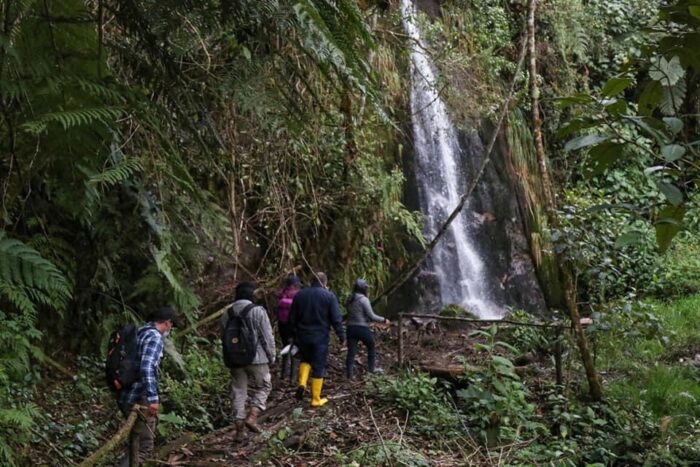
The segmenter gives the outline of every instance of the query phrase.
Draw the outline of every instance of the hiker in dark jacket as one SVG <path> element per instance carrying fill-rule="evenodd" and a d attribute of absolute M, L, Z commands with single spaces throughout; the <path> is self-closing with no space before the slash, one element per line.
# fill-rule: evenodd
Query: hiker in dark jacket
<path fill-rule="evenodd" d="M 296 294 L 299 292 L 301 283 L 299 278 L 295 274 L 290 274 L 285 279 L 283 289 L 278 293 L 277 314 L 278 328 L 283 348 L 293 342 L 294 333 L 289 321 L 289 317 L 293 300 Z M 282 356 L 282 362 L 280 370 L 282 380 L 289 374 L 290 383 L 294 378 L 296 364 L 294 357 L 289 352 Z"/>
<path fill-rule="evenodd" d="M 324 273 L 318 272 L 310 287 L 297 293 L 293 301 L 290 316 L 290 322 L 295 332 L 295 341 L 298 345 L 302 363 L 299 368 L 299 382 L 296 397 L 301 400 L 306 389 L 309 376 L 311 373 L 311 407 L 319 407 L 328 402 L 328 398 L 321 398 L 321 394 L 328 353 L 330 327 L 333 327 L 341 343 L 344 343 L 345 335 L 339 306 L 336 296 L 327 289 L 327 278 Z"/>
<path fill-rule="evenodd" d="M 375 369 L 376 353 L 373 333 L 369 327 L 369 322 L 379 322 L 388 324 L 389 320 L 375 314 L 367 296 L 367 292 L 369 287 L 367 283 L 364 279 L 358 279 L 355 283 L 353 292 L 346 302 L 346 307 L 348 312 L 347 319 L 347 346 L 346 375 L 349 380 L 353 377 L 353 371 L 354 361 L 359 341 L 363 342 L 367 349 L 368 369 L 369 373 L 374 373 Z"/>
<path fill-rule="evenodd" d="M 129 440 L 130 451 L 134 443 L 138 443 L 138 465 L 145 463 L 153 451 L 156 427 L 160 405 L 158 385 L 159 383 L 160 365 L 163 356 L 164 338 L 172 329 L 175 318 L 175 314 L 171 307 L 164 306 L 155 311 L 150 317 L 148 322 L 138 331 L 137 337 L 138 353 L 140 361 L 140 378 L 127 388 L 119 392 L 119 408 L 127 418 L 135 404 L 146 407 L 145 413 L 140 413 L 130 433 Z M 128 452 L 121 462 L 119 466 L 129 466 L 129 460 Z"/>
<path fill-rule="evenodd" d="M 236 428 L 235 440 L 240 441 L 244 439 L 245 426 L 255 433 L 263 432 L 257 423 L 257 419 L 261 412 L 265 410 L 267 400 L 272 388 L 269 365 L 273 364 L 275 360 L 275 343 L 272 329 L 267 312 L 263 306 L 257 306 L 249 307 L 254 301 L 255 284 L 251 282 L 242 282 L 235 287 L 235 300 L 220 319 L 221 330 L 224 330 L 231 315 L 239 316 L 248 308 L 246 319 L 250 321 L 252 327 L 258 334 L 256 353 L 251 363 L 245 366 L 230 369 L 232 378 L 231 396 Z M 246 403 L 249 399 L 250 409 L 246 414 Z"/>

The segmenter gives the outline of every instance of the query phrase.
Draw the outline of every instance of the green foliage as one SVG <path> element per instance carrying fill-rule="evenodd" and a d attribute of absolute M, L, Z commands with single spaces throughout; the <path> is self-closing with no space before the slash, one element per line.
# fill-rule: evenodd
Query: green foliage
<path fill-rule="evenodd" d="M 677 297 L 688 296 L 700 293 L 700 236 L 687 232 L 682 232 L 674 241 L 673 245 L 669 249 L 663 259 L 663 271 L 660 283 L 658 294 L 665 297 Z"/>
<path fill-rule="evenodd" d="M 618 339 L 628 343 L 636 339 L 643 339 L 650 340 L 657 339 L 665 344 L 670 339 L 665 334 L 664 324 L 658 314 L 658 310 L 650 304 L 639 300 L 620 300 L 603 305 L 599 308 L 595 308 L 591 316 L 594 320 L 593 324 L 585 328 L 588 333 L 595 334 L 600 332 L 604 333 L 606 341 L 614 342 Z"/>
<path fill-rule="evenodd" d="M 387 441 L 382 443 L 378 443 L 364 444 L 352 451 L 349 455 L 345 456 L 344 465 L 350 466 L 369 465 L 383 466 L 387 465 L 407 467 L 428 467 L 432 465 L 421 453 L 411 449 L 400 442 Z"/>
<path fill-rule="evenodd" d="M 230 386 L 230 375 L 224 364 L 220 352 L 220 345 L 211 343 L 203 339 L 188 337 L 186 350 L 183 355 L 184 368 L 180 369 L 170 361 L 163 371 L 162 378 L 162 390 L 165 395 L 164 408 L 167 418 L 161 434 L 174 437 L 183 431 L 209 432 L 229 421 L 229 414 L 221 405 L 221 400 L 218 396 Z"/>
<path fill-rule="evenodd" d="M 464 377 L 469 387 L 457 391 L 460 409 L 465 413 L 468 426 L 475 430 L 480 440 L 490 446 L 499 441 L 514 441 L 527 432 L 535 433 L 543 429 L 542 425 L 533 421 L 534 405 L 528 401 L 528 391 L 516 373 L 512 361 L 496 353 L 497 349 L 516 350 L 507 344 L 496 340 L 497 327 L 493 325 L 488 331 L 474 331 L 472 335 L 486 338 L 486 343 L 474 343 L 476 349 L 486 352 L 485 366 L 465 371 Z"/>
<path fill-rule="evenodd" d="M 478 319 L 478 316 L 476 314 L 461 306 L 456 304 L 449 304 L 444 306 L 440 313 L 441 316 L 456 317 L 461 317 L 471 319 Z"/>
<path fill-rule="evenodd" d="M 37 408 L 23 397 L 18 397 L 19 389 L 18 381 L 31 382 L 33 377 L 33 370 L 29 358 L 38 351 L 31 341 L 39 337 L 39 333 L 23 319 L 12 318 L 0 310 L 0 361 L 0 462 L 4 465 L 21 465 L 21 453 L 26 447 L 37 412 Z"/>
<path fill-rule="evenodd" d="M 641 405 L 650 410 L 657 419 L 666 416 L 672 417 L 673 423 L 677 425 L 687 425 L 693 420 L 700 416 L 698 405 L 700 398 L 700 386 L 696 375 L 697 369 L 690 367 L 674 367 L 662 364 L 658 364 L 645 368 L 638 367 L 634 373 L 630 375 L 628 381 L 620 381 L 612 385 L 610 389 L 612 396 L 622 400 L 626 400 L 633 405 Z"/>
<path fill-rule="evenodd" d="M 507 342 L 516 349 L 521 354 L 529 352 L 538 352 L 548 350 L 556 338 L 555 331 L 533 326 L 514 326 L 505 327 L 499 331 L 500 339 Z M 533 315 L 523 310 L 511 310 L 506 315 L 506 319 L 521 323 L 534 323 L 538 321 Z"/>
<path fill-rule="evenodd" d="M 459 428 L 460 418 L 456 413 L 444 387 L 439 384 L 437 379 L 430 377 L 425 373 L 404 371 L 398 377 L 384 376 L 372 379 L 370 384 L 384 401 L 407 413 L 410 423 L 410 430 L 432 437 L 448 436 L 455 433 Z"/>
<path fill-rule="evenodd" d="M 559 101 L 564 106 L 579 106 L 579 116 L 560 130 L 560 134 L 569 135 L 574 132 L 583 132 L 584 136 L 571 140 L 567 145 L 569 150 L 585 149 L 589 156 L 593 174 L 599 173 L 618 160 L 625 160 L 636 156 L 645 160 L 644 176 L 656 189 L 657 197 L 652 203 L 643 198 L 635 203 L 655 228 L 657 245 L 664 252 L 687 221 L 688 200 L 694 198 L 694 180 L 699 176 L 693 160 L 696 154 L 697 134 L 693 126 L 693 118 L 682 110 L 691 106 L 698 89 L 696 77 L 700 71 L 700 61 L 692 39 L 697 37 L 698 23 L 686 7 L 685 1 L 679 1 L 661 9 L 658 25 L 653 35 L 647 36 L 650 43 L 647 51 L 606 84 L 594 95 L 583 94 Z M 633 85 L 635 98 L 627 100 L 620 92 Z"/>
<path fill-rule="evenodd" d="M 660 281 L 659 259 L 652 234 L 647 224 L 641 220 L 630 222 L 628 212 L 622 209 L 635 196 L 645 196 L 644 192 L 636 189 L 621 170 L 611 172 L 604 183 L 609 191 L 604 194 L 589 187 L 567 193 L 566 203 L 559 213 L 560 224 L 558 229 L 551 231 L 551 237 L 558 252 L 574 265 L 579 272 L 579 279 L 592 307 L 607 303 L 609 299 L 654 289 Z M 607 193 L 612 193 L 620 203 L 621 209 L 606 209 Z M 626 239 L 631 236 L 635 240 L 632 244 Z"/>

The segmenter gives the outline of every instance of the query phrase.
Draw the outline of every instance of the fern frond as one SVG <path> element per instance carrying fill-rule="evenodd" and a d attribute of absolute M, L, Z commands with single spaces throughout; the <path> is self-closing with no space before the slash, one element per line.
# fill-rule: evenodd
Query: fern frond
<path fill-rule="evenodd" d="M 143 170 L 143 165 L 138 159 L 132 158 L 121 160 L 106 170 L 89 178 L 88 183 L 94 185 L 98 185 L 113 186 L 131 178 L 134 174 Z"/>
<path fill-rule="evenodd" d="M 104 106 L 102 107 L 87 108 L 46 113 L 40 116 L 36 119 L 22 124 L 21 128 L 26 131 L 33 134 L 40 134 L 46 131 L 50 123 L 60 123 L 64 130 L 79 126 L 92 124 L 98 122 L 110 125 L 124 113 L 124 108 L 117 106 Z"/>
<path fill-rule="evenodd" d="M 0 231 L 0 281 L 22 287 L 33 291 L 38 298 L 44 293 L 57 296 L 62 299 L 68 299 L 71 295 L 71 290 L 69 282 L 65 276 L 54 264 L 47 260 L 35 249 L 18 240 L 6 237 L 4 231 Z"/>
<path fill-rule="evenodd" d="M 27 429 L 31 427 L 33 419 L 32 414 L 33 410 L 24 408 L 24 410 L 18 409 L 8 409 L 0 408 L 0 426 L 7 426 L 22 429 Z"/>
<path fill-rule="evenodd" d="M 19 310 L 23 315 L 33 317 L 36 315 L 36 310 L 32 301 L 23 288 L 4 281 L 0 281 L 0 297 L 4 297 L 11 305 Z"/>
<path fill-rule="evenodd" d="M 107 85 L 94 81 L 89 80 L 79 76 L 69 75 L 63 75 L 59 76 L 53 76 L 47 77 L 47 82 L 51 90 L 55 92 L 62 89 L 71 88 L 77 88 L 87 94 L 96 97 L 112 102 L 124 102 L 124 90 L 117 90 Z"/>

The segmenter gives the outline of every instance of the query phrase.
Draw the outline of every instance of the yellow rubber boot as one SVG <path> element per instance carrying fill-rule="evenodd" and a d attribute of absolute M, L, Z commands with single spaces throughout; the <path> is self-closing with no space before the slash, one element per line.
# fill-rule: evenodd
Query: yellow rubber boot
<path fill-rule="evenodd" d="M 328 398 L 321 398 L 321 392 L 323 384 L 323 378 L 311 378 L 311 407 L 320 407 L 324 405 L 328 402 Z"/>
<path fill-rule="evenodd" d="M 298 387 L 295 395 L 297 399 L 301 400 L 302 399 L 307 386 L 308 381 L 311 370 L 311 365 L 308 363 L 302 362 L 299 367 L 298 374 Z"/>

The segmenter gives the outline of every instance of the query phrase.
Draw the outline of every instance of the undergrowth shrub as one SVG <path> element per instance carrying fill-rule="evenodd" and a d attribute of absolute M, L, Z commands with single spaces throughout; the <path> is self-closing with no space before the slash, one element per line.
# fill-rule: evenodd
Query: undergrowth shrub
<path fill-rule="evenodd" d="M 547 350 L 556 337 L 554 330 L 549 330 L 541 327 L 529 326 L 514 326 L 499 330 L 500 339 L 506 341 L 521 353 L 543 351 Z M 523 310 L 512 310 L 507 314 L 506 319 L 522 323 L 535 323 L 537 320 L 533 315 Z"/>
<path fill-rule="evenodd" d="M 459 406 L 466 417 L 467 425 L 476 431 L 480 440 L 488 445 L 493 445 L 499 441 L 512 441 L 517 439 L 525 432 L 534 433 L 540 431 L 544 427 L 533 419 L 535 405 L 528 401 L 528 391 L 514 369 L 513 363 L 508 359 L 495 353 L 500 348 L 509 351 L 517 351 L 512 346 L 496 340 L 497 326 L 493 325 L 488 331 L 474 331 L 471 335 L 485 337 L 486 343 L 474 343 L 475 348 L 486 352 L 488 357 L 483 366 L 475 368 L 467 368 L 464 377 L 468 385 L 466 389 L 457 390 Z"/>
<path fill-rule="evenodd" d="M 39 332 L 23 320 L 10 318 L 0 311 L 0 372 L 0 464 L 9 466 L 20 465 L 23 447 L 27 446 L 37 412 L 37 407 L 28 402 L 28 398 L 23 389 L 30 388 L 35 377 L 35 370 L 31 367 L 29 357 L 38 351 L 29 340 L 39 338 Z"/>
<path fill-rule="evenodd" d="M 384 465 L 407 467 L 428 467 L 432 465 L 421 453 L 411 449 L 403 443 L 394 441 L 386 441 L 382 443 L 373 443 L 363 444 L 354 450 L 347 456 L 348 465 L 353 466 L 369 465 L 378 466 L 386 466 Z"/>
<path fill-rule="evenodd" d="M 445 387 L 437 379 L 421 372 L 404 371 L 397 376 L 382 376 L 372 379 L 370 384 L 384 402 L 395 406 L 409 415 L 410 427 L 413 431 L 429 436 L 434 437 L 453 434 L 459 427 L 460 419 L 448 394 Z"/>
<path fill-rule="evenodd" d="M 678 297 L 700 293 L 700 235 L 685 232 L 678 235 L 669 249 L 662 259 L 663 274 L 656 294 L 661 297 Z"/>
<path fill-rule="evenodd" d="M 186 349 L 183 354 L 184 368 L 180 369 L 169 362 L 163 374 L 164 409 L 162 433 L 174 436 L 184 430 L 199 432 L 213 431 L 216 427 L 225 424 L 231 416 L 222 406 L 221 400 L 227 401 L 228 390 L 230 383 L 230 375 L 221 358 L 219 346 L 201 338 L 187 338 Z"/>

